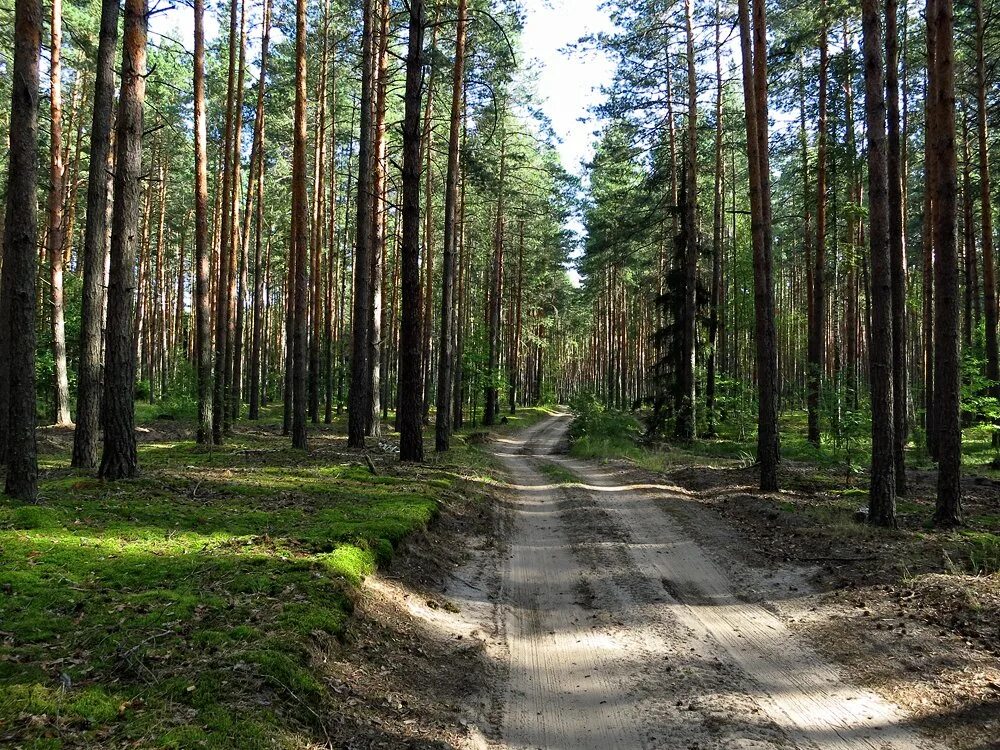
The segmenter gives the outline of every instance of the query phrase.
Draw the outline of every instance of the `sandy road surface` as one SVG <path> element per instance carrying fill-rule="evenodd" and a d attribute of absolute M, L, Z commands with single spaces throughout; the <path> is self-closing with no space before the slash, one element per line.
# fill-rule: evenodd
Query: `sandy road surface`
<path fill-rule="evenodd" d="M 655 485 L 621 485 L 598 464 L 560 455 L 570 419 L 557 415 L 496 448 L 515 486 L 510 499 L 511 520 L 493 613 L 509 662 L 506 684 L 497 688 L 500 710 L 498 748 L 689 748 L 731 750 L 782 748 L 931 750 L 934 746 L 913 733 L 899 709 L 871 693 L 845 683 L 836 670 L 795 637 L 767 603 L 749 603 L 739 597 L 740 587 L 665 511 L 672 500 L 672 489 Z"/>

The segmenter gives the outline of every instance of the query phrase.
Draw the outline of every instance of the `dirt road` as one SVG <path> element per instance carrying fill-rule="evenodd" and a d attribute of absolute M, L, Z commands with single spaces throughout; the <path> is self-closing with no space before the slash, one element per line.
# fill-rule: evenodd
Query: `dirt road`
<path fill-rule="evenodd" d="M 563 415 L 550 418 L 520 436 L 497 443 L 496 451 L 513 481 L 505 546 L 492 603 L 496 639 L 508 663 L 505 685 L 497 687 L 496 748 L 690 748 L 732 750 L 782 748 L 930 750 L 933 746 L 910 729 L 900 710 L 882 698 L 846 683 L 834 668 L 793 635 L 770 602 L 743 595 L 747 583 L 684 532 L 669 510 L 681 497 L 674 488 L 655 485 L 622 485 L 597 463 L 572 459 L 561 453 L 570 419 Z"/>

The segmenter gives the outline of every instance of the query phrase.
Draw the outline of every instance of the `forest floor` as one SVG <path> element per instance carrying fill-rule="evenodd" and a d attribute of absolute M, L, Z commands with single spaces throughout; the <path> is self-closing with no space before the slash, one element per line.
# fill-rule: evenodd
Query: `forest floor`
<path fill-rule="evenodd" d="M 465 734 L 437 688 L 420 703 L 420 661 L 436 686 L 442 667 L 429 643 L 403 631 L 388 602 L 369 594 L 376 569 L 385 568 L 432 524 L 442 534 L 452 507 L 478 507 L 465 515 L 474 519 L 488 501 L 482 488 L 492 483 L 477 450 L 466 447 L 461 435 L 450 461 L 417 467 L 400 466 L 389 439 L 363 453 L 347 449 L 342 421 L 313 428 L 308 453 L 291 450 L 273 413 L 257 424 L 240 423 L 223 446 L 208 450 L 194 444 L 194 424 L 184 417 L 142 406 L 138 430 L 141 473 L 137 479 L 109 484 L 68 466 L 73 430 L 40 428 L 40 497 L 36 504 L 20 504 L 0 495 L 0 748 L 274 748 L 403 746 L 432 735 L 429 746 L 448 746 L 449 733 Z M 501 430 L 513 429 L 546 416 L 542 410 L 526 410 Z M 455 690 L 462 686 L 461 658 L 449 656 Z M 401 684 L 384 664 L 410 665 Z M 427 708 L 419 724 L 411 718 L 417 705 Z"/>
<path fill-rule="evenodd" d="M 315 430 L 308 455 L 292 451 L 274 423 L 239 427 L 224 449 L 198 450 L 185 420 L 143 420 L 140 479 L 108 486 L 67 468 L 70 432 L 40 431 L 45 452 L 41 502 L 31 507 L 0 501 L 0 746 L 16 748 L 566 748 L 647 747 L 752 750 L 783 748 L 996 748 L 1000 719 L 1000 584 L 990 530 L 1000 517 L 1000 488 L 989 478 L 969 478 L 966 496 L 972 530 L 943 534 L 922 528 L 933 498 L 932 474 L 914 471 L 915 489 L 901 507 L 901 531 L 876 532 L 852 520 L 864 497 L 830 466 L 784 461 L 781 493 L 759 494 L 753 467 L 742 457 L 707 456 L 661 447 L 652 455 L 584 459 L 567 450 L 568 414 L 536 408 L 491 431 L 467 429 L 446 461 L 400 467 L 388 442 L 364 455 L 346 448 L 340 424 Z"/>

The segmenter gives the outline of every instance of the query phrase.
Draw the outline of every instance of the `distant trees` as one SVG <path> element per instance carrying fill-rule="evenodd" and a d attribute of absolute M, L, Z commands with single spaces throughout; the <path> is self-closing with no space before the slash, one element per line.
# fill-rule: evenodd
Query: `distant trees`
<path fill-rule="evenodd" d="M 906 492 L 906 454 L 923 448 L 940 463 L 939 480 L 957 494 L 961 421 L 993 420 L 996 297 L 990 198 L 989 132 L 988 51 L 998 40 L 987 7 L 969 7 L 957 16 L 932 1 L 926 23 L 914 7 L 891 0 L 866 3 L 860 8 L 779 4 L 769 23 L 763 2 L 736 3 L 740 45 L 736 60 L 718 33 L 714 51 L 708 34 L 681 35 L 662 33 L 663 29 L 710 28 L 724 10 L 711 2 L 609 2 L 616 30 L 589 40 L 619 61 L 603 112 L 607 119 L 590 173 L 591 201 L 585 216 L 588 236 L 582 268 L 585 292 L 592 301 L 592 329 L 578 377 L 610 407 L 650 406 L 649 437 L 692 434 L 683 400 L 691 393 L 688 339 L 694 338 L 694 431 L 713 436 L 720 422 L 742 436 L 744 416 L 756 409 L 761 487 L 777 487 L 778 423 L 803 408 L 805 437 L 820 450 L 853 451 L 871 416 L 873 463 L 872 523 L 893 525 L 893 497 Z M 696 58 L 697 99 L 686 107 L 707 110 L 708 61 L 716 60 L 715 128 L 696 128 L 695 158 L 682 146 L 677 92 L 692 89 L 685 59 Z M 712 270 L 696 255 L 694 284 L 688 283 L 691 234 L 685 219 L 696 203 L 712 198 Z M 968 148 L 963 216 L 957 216 L 953 174 L 957 147 Z M 865 86 L 865 144 L 856 134 L 855 91 Z M 962 134 L 954 129 L 955 96 L 977 126 Z M 743 106 L 745 132 L 729 117 Z M 742 87 L 723 68 L 742 68 Z M 963 248 L 954 243 L 955 230 L 963 230 Z M 923 273 L 914 271 L 923 244 Z M 982 339 L 976 332 L 982 310 Z"/>
<path fill-rule="evenodd" d="M 806 437 L 820 450 L 853 451 L 873 420 L 872 522 L 893 524 L 892 495 L 906 492 L 906 452 L 925 449 L 939 462 L 939 524 L 959 523 L 961 422 L 993 421 L 999 379 L 990 125 L 995 97 L 989 58 L 1000 41 L 988 0 L 955 11 L 947 0 L 930 0 L 926 16 L 896 0 L 867 0 L 863 8 L 777 4 L 769 21 L 763 1 L 611 1 L 613 31 L 585 41 L 603 47 L 618 62 L 588 179 L 578 289 L 565 270 L 575 239 L 566 228 L 581 188 L 560 166 L 547 123 L 517 71 L 518 14 L 491 0 L 401 4 L 396 0 L 359 0 L 356 17 L 337 4 L 296 5 L 295 42 L 271 43 L 270 0 L 237 0 L 217 9 L 224 26 L 220 40 L 205 39 L 205 3 L 195 2 L 194 59 L 165 35 L 149 46 L 146 85 L 138 82 L 139 5 L 129 3 L 122 100 L 114 113 L 117 0 L 73 10 L 57 1 L 49 8 L 47 83 L 30 79 L 28 44 L 35 5 L 18 2 L 14 47 L 0 55 L 29 76 L 0 75 L 0 91 L 12 85 L 11 107 L 0 101 L 0 123 L 10 124 L 9 157 L 0 292 L 0 448 L 22 468 L 6 480 L 22 496 L 32 496 L 30 425 L 39 412 L 76 425 L 72 464 L 113 478 L 137 472 L 133 402 L 146 399 L 173 415 L 197 404 L 199 442 L 210 447 L 238 428 L 244 402 L 255 421 L 281 414 L 284 430 L 300 448 L 347 406 L 348 445 L 360 450 L 399 434 L 403 459 L 421 460 L 423 424 L 434 419 L 436 450 L 449 450 L 452 430 L 466 423 L 493 425 L 519 407 L 592 389 L 608 407 L 647 410 L 651 437 L 756 436 L 761 488 L 778 487 L 779 422 L 803 409 Z M 30 121 L 40 86 L 49 95 L 47 128 Z M 855 95 L 865 88 L 865 142 L 856 133 Z M 963 204 L 957 212 L 957 149 L 963 149 Z M 49 166 L 42 186 L 29 168 L 41 159 Z M 46 385 L 24 406 L 30 376 Z M 25 205 L 46 201 L 40 227 Z M 726 28 L 736 20 L 740 47 L 727 44 Z M 956 106 L 967 113 L 968 128 L 955 128 Z"/>

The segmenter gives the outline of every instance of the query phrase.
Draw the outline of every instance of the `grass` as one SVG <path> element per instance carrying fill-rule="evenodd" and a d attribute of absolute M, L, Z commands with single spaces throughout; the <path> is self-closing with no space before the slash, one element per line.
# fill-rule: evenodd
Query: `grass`
<path fill-rule="evenodd" d="M 374 476 L 351 455 L 337 453 L 337 439 L 329 432 L 316 433 L 311 454 L 293 451 L 275 431 L 243 429 L 224 446 L 208 452 L 191 442 L 156 438 L 140 447 L 141 477 L 109 484 L 68 468 L 68 453 L 61 448 L 44 456 L 39 503 L 26 506 L 0 496 L 0 745 L 41 749 L 70 747 L 241 748 L 304 747 L 323 736 L 317 721 L 327 701 L 321 662 L 350 622 L 352 591 L 410 533 L 425 526 L 436 513 L 438 498 L 456 481 L 442 470 L 410 475 L 400 469 Z"/>
<path fill-rule="evenodd" d="M 539 470 L 557 484 L 562 485 L 570 485 L 578 483 L 580 481 L 576 474 L 560 465 L 549 461 L 545 461 L 539 465 Z"/>
<path fill-rule="evenodd" d="M 638 444 L 642 427 L 633 415 L 604 411 L 596 425 L 580 425 L 574 429 L 572 450 L 575 455 L 588 458 L 627 458 L 652 469 L 668 469 L 675 465 L 690 463 L 693 458 L 718 459 L 752 464 L 756 450 L 756 437 L 752 434 L 744 434 L 734 425 L 722 418 L 717 426 L 718 435 L 714 437 L 701 437 L 689 444 L 663 444 L 654 447 Z M 782 458 L 810 464 L 843 477 L 855 475 L 871 463 L 870 427 L 867 422 L 857 425 L 851 438 L 835 444 L 827 433 L 818 448 L 806 439 L 806 411 L 792 410 L 782 413 L 778 419 Z M 993 461 L 1000 458 L 1000 452 L 992 443 L 994 427 L 990 425 L 976 425 L 962 429 L 962 470 L 1000 480 L 1000 468 L 994 468 Z M 915 468 L 932 469 L 933 465 L 918 433 L 908 447 L 908 464 Z"/>

